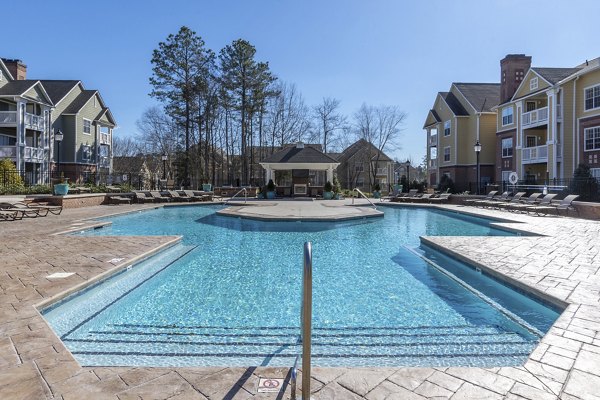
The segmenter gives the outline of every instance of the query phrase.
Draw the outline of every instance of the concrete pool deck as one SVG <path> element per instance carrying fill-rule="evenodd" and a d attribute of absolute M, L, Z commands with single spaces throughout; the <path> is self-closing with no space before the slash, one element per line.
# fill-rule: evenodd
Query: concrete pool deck
<path fill-rule="evenodd" d="M 523 366 L 496 368 L 312 368 L 312 399 L 502 399 L 599 399 L 600 392 L 600 222 L 569 218 L 535 217 L 443 204 L 442 209 L 513 220 L 499 223 L 508 228 L 524 229 L 544 236 L 498 237 L 428 237 L 424 239 L 458 256 L 483 266 L 569 305 Z M 289 399 L 289 385 L 284 393 L 257 393 L 258 377 L 285 378 L 290 369 L 257 367 L 239 368 L 179 368 L 81 367 L 47 325 L 34 306 L 66 290 L 95 277 L 169 241 L 174 237 L 78 237 L 53 234 L 71 229 L 83 229 L 94 224 L 89 218 L 156 207 L 145 205 L 125 205 L 67 209 L 59 216 L 0 223 L 0 399 L 242 399 Z M 75 273 L 65 278 L 48 278 L 55 272 Z M 284 202 L 293 208 L 293 202 Z"/>

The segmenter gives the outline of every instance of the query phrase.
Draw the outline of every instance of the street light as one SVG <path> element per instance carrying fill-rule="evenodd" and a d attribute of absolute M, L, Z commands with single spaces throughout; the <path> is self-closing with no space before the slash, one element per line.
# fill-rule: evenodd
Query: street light
<path fill-rule="evenodd" d="M 60 144 L 63 140 L 64 136 L 61 130 L 60 129 L 55 133 L 54 138 L 57 143 L 57 172 L 60 178 Z"/>
<path fill-rule="evenodd" d="M 410 190 L 410 178 L 409 174 L 410 166 L 410 159 L 407 159 L 406 163 L 407 165 L 406 175 L 407 177 L 407 192 L 411 191 Z"/>
<path fill-rule="evenodd" d="M 482 147 L 479 141 L 480 140 L 477 140 L 474 146 L 474 150 L 476 154 L 476 159 L 477 167 L 476 165 L 477 179 L 477 188 L 476 192 L 478 196 L 480 193 L 480 154 Z"/>
<path fill-rule="evenodd" d="M 166 161 L 168 160 L 168 156 L 165 152 L 161 157 L 161 158 L 163 162 L 163 180 L 166 180 Z"/>

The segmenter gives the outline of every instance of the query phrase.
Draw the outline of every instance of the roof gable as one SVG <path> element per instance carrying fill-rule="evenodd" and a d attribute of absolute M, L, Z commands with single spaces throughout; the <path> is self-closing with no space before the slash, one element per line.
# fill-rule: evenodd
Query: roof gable
<path fill-rule="evenodd" d="M 30 89 L 28 89 L 22 96 L 33 100 L 41 103 L 52 104 L 51 100 L 44 88 L 38 80 Z"/>
<path fill-rule="evenodd" d="M 80 86 L 81 90 L 83 90 L 83 86 L 80 81 L 74 80 L 41 80 L 40 82 L 45 89 L 52 101 L 54 105 L 58 105 L 76 86 Z"/>
<path fill-rule="evenodd" d="M 451 91 L 456 90 L 466 100 L 472 111 L 476 113 L 483 112 L 492 112 L 492 108 L 500 103 L 500 83 L 453 83 L 452 86 Z"/>
<path fill-rule="evenodd" d="M 299 147 L 295 145 L 293 146 L 289 146 L 277 152 L 276 152 L 262 160 L 261 163 L 336 163 L 338 161 L 312 146 L 307 146 Z"/>
<path fill-rule="evenodd" d="M 339 161 L 346 161 L 360 153 L 364 153 L 368 151 L 373 155 L 370 159 L 377 159 L 379 154 L 379 161 L 393 161 L 386 154 L 382 152 L 370 142 L 362 138 L 357 141 L 344 150 L 338 158 Z"/>
<path fill-rule="evenodd" d="M 516 91 L 511 100 L 515 100 L 519 98 L 524 97 L 533 93 L 539 92 L 549 87 L 550 87 L 550 83 L 533 68 L 530 68 L 525 75 L 522 81 L 518 87 Z M 538 83 L 537 88 L 532 90 L 530 88 L 530 83 L 533 78 L 538 78 Z"/>
<path fill-rule="evenodd" d="M 434 109 L 431 109 L 428 114 L 425 123 L 423 127 L 424 128 L 434 125 L 442 121 L 440 117 Z"/>
<path fill-rule="evenodd" d="M 468 112 L 455 95 L 451 92 L 440 92 L 439 94 L 442 99 L 449 108 L 452 113 L 456 116 L 468 116 L 469 114 Z"/>
<path fill-rule="evenodd" d="M 77 114 L 93 97 L 98 91 L 92 90 L 84 90 L 67 106 L 63 112 L 63 114 Z"/>
<path fill-rule="evenodd" d="M 547 82 L 551 84 L 555 84 L 564 79 L 576 73 L 582 69 L 580 68 L 545 68 L 533 67 L 532 69 L 540 76 L 544 78 Z"/>

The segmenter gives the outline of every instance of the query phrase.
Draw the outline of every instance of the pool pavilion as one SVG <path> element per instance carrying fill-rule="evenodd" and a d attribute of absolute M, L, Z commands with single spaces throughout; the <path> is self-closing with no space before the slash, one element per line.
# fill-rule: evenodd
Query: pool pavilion
<path fill-rule="evenodd" d="M 333 183 L 334 172 L 340 163 L 332 157 L 324 153 L 316 146 L 300 142 L 295 145 L 286 147 L 262 160 L 260 164 L 265 170 L 265 183 L 272 179 L 277 187 L 277 194 L 281 196 L 309 196 L 314 197 L 322 195 L 324 184 L 329 181 Z"/>

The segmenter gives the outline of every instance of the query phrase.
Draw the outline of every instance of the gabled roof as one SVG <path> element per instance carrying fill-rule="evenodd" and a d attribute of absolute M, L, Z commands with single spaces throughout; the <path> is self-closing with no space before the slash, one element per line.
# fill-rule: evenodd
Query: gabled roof
<path fill-rule="evenodd" d="M 40 80 L 40 81 L 54 104 L 56 105 L 76 86 L 80 84 L 80 81 L 74 80 Z"/>
<path fill-rule="evenodd" d="M 555 84 L 573 74 L 581 70 L 581 68 L 548 68 L 532 67 L 531 70 L 535 71 L 539 75 L 551 84 Z"/>
<path fill-rule="evenodd" d="M 337 160 L 324 153 L 312 146 L 304 146 L 300 148 L 295 145 L 293 145 L 276 152 L 262 160 L 260 163 L 337 163 Z"/>
<path fill-rule="evenodd" d="M 77 96 L 70 105 L 69 104 L 63 112 L 63 114 L 77 114 L 97 92 L 96 90 L 85 90 Z"/>
<path fill-rule="evenodd" d="M 449 92 L 439 92 L 439 94 L 444 100 L 455 116 L 467 116 L 470 115 L 453 93 Z"/>
<path fill-rule="evenodd" d="M 94 119 L 96 121 L 100 120 L 102 117 L 103 116 L 106 114 L 107 118 L 111 123 L 114 126 L 116 126 L 116 121 L 115 121 L 109 108 L 103 108 L 100 112 Z"/>
<path fill-rule="evenodd" d="M 15 78 L 13 77 L 11 72 L 10 71 L 6 66 L 4 62 L 4 58 L 0 58 L 0 67 L 4 72 L 11 82 Z"/>
<path fill-rule="evenodd" d="M 147 157 L 139 155 L 141 156 L 121 156 L 113 157 L 113 170 L 119 173 L 137 173 L 142 172 L 144 165 L 148 168 Z"/>
<path fill-rule="evenodd" d="M 500 83 L 453 83 L 453 84 L 467 100 L 476 112 L 492 112 L 492 108 L 500 103 Z"/>
<path fill-rule="evenodd" d="M 441 119 L 438 113 L 433 109 L 432 108 L 429 112 L 424 125 L 423 128 L 424 129 L 427 127 L 435 124 L 441 122 Z"/>
<path fill-rule="evenodd" d="M 374 154 L 372 159 L 376 159 L 378 154 L 380 154 L 379 161 L 393 161 L 386 154 L 380 151 L 372 144 L 366 140 L 361 138 L 357 141 L 345 149 L 338 158 L 338 161 L 342 162 L 348 160 L 362 150 L 364 150 L 370 147 Z"/>
<path fill-rule="evenodd" d="M 45 89 L 38 80 L 15 80 L 8 83 L 0 88 L 0 97 L 24 96 L 28 91 L 35 87 L 39 85 L 41 91 L 48 102 L 48 104 L 52 105 L 52 101 L 50 97 L 47 93 Z"/>

